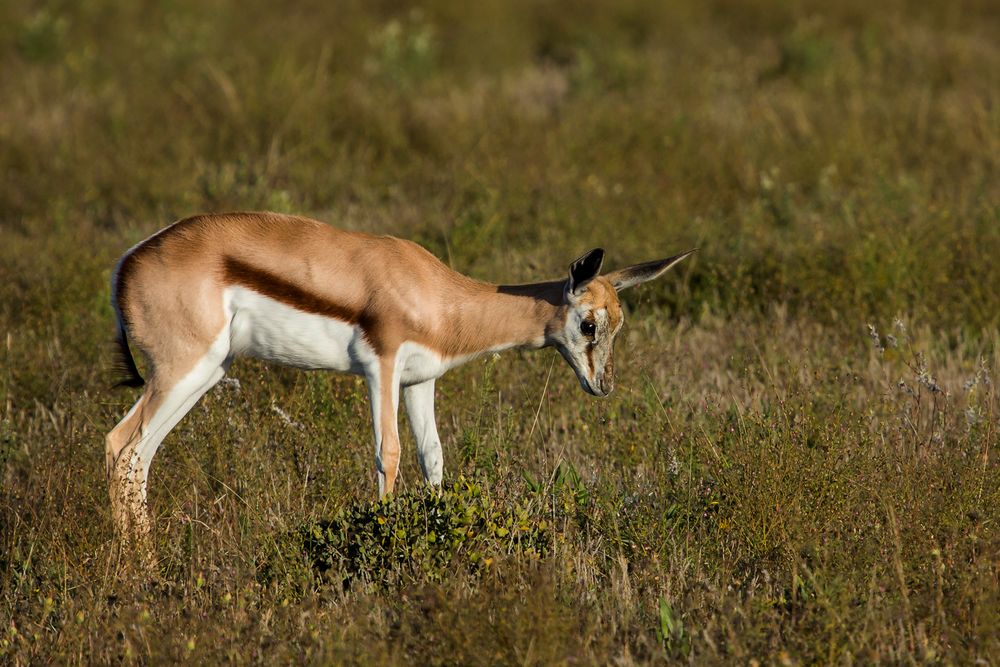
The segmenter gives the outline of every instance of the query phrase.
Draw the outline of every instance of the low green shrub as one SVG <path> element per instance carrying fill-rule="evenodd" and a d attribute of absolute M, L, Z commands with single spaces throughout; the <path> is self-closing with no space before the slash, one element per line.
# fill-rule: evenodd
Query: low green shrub
<path fill-rule="evenodd" d="M 538 503 L 496 503 L 473 481 L 460 476 L 455 482 L 439 488 L 423 487 L 378 501 L 357 503 L 344 508 L 332 519 L 304 524 L 286 536 L 279 548 L 279 560 L 291 558 L 307 568 L 307 575 L 322 583 L 339 583 L 346 589 L 358 580 L 377 588 L 391 587 L 414 581 L 440 581 L 458 570 L 479 574 L 507 556 L 536 559 L 548 554 L 552 541 L 551 523 L 543 516 L 544 507 Z M 273 563 L 264 570 L 271 579 L 277 573 Z"/>

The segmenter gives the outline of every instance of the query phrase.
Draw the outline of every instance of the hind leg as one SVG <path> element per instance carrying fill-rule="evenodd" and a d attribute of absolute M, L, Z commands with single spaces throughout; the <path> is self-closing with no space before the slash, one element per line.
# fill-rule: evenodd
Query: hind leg
<path fill-rule="evenodd" d="M 123 537 L 127 537 L 132 534 L 131 507 L 138 504 L 140 491 L 129 482 L 131 477 L 130 470 L 134 463 L 136 447 L 144 431 L 144 426 L 149 420 L 149 416 L 155 412 L 160 396 L 152 380 L 139 399 L 126 415 L 106 437 L 106 472 L 109 489 L 113 521 L 117 533 Z"/>
<path fill-rule="evenodd" d="M 107 436 L 106 451 L 112 511 L 116 527 L 123 536 L 142 541 L 149 535 L 150 526 L 146 504 L 146 497 L 149 468 L 159 446 L 166 435 L 209 389 L 221 379 L 225 372 L 225 359 L 220 360 L 217 355 L 206 355 L 193 369 L 175 382 L 154 374 L 143 395 L 128 414 Z"/>

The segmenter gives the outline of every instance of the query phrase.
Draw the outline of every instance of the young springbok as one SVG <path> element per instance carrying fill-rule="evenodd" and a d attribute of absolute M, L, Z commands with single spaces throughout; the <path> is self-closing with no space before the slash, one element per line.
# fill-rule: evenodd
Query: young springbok
<path fill-rule="evenodd" d="M 380 496 L 393 491 L 401 456 L 396 414 L 401 389 L 412 426 L 423 476 L 434 485 L 442 481 L 443 458 L 434 415 L 435 379 L 479 354 L 516 347 L 533 348 L 555 346 L 573 369 L 586 392 L 605 397 L 613 389 L 613 343 L 624 322 L 617 291 L 658 277 L 691 252 L 599 275 L 605 251 L 595 248 L 571 264 L 568 278 L 527 285 L 503 286 L 480 282 L 454 272 L 418 244 L 396 238 L 343 231 L 310 219 L 270 213 L 236 213 L 198 216 L 176 222 L 131 249 L 119 261 L 112 278 L 112 302 L 117 315 L 119 359 L 129 376 L 118 386 L 146 387 L 141 397 L 106 439 L 106 462 L 115 524 L 124 534 L 143 537 L 150 532 L 145 500 L 150 464 L 163 438 L 208 390 L 221 379 L 235 356 L 249 356 L 306 369 L 326 369 L 365 375 L 373 418 L 376 469 Z M 128 337 L 146 358 L 150 381 L 145 384 L 128 349 Z"/>

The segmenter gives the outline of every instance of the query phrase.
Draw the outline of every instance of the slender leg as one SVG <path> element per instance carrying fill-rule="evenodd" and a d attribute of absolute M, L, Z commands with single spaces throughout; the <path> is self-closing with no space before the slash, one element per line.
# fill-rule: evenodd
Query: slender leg
<path fill-rule="evenodd" d="M 106 437 L 106 471 L 109 487 L 112 515 L 117 533 L 127 539 L 132 535 L 133 507 L 139 504 L 141 492 L 131 479 L 130 470 L 133 466 L 134 452 L 150 414 L 157 410 L 159 399 L 159 393 L 156 389 L 155 381 L 151 379 L 142 395 L 126 415 Z"/>
<path fill-rule="evenodd" d="M 394 359 L 384 359 L 366 375 L 372 411 L 375 448 L 375 462 L 379 486 L 379 496 L 381 497 L 393 491 L 399 468 L 400 448 L 397 418 L 399 394 L 399 386 Z"/>
<path fill-rule="evenodd" d="M 166 435 L 194 405 L 224 374 L 224 369 L 216 360 L 206 357 L 179 381 L 169 384 L 154 376 L 143 395 L 130 412 L 106 438 L 106 451 L 112 508 L 116 526 L 123 535 L 142 541 L 148 536 L 150 528 L 146 502 L 147 484 L 150 465 L 160 444 Z"/>
<path fill-rule="evenodd" d="M 443 457 L 441 443 L 437 432 L 434 408 L 434 400 L 435 380 L 430 380 L 420 384 L 404 387 L 403 394 L 405 405 L 416 443 L 419 461 L 425 480 L 432 484 L 438 485 L 442 482 L 443 468 Z"/>

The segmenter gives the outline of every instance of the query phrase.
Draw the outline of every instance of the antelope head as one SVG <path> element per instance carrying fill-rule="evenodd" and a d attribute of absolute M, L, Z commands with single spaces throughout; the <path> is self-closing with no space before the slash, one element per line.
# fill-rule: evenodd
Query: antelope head
<path fill-rule="evenodd" d="M 622 290 L 657 278 L 694 252 L 693 250 L 665 259 L 648 262 L 624 268 L 602 276 L 600 272 L 604 257 L 604 250 L 599 248 L 590 251 L 571 264 L 563 296 L 564 303 L 557 321 L 551 329 L 550 339 L 575 372 L 583 389 L 592 395 L 605 397 L 614 389 L 614 371 L 613 352 L 615 339 L 622 327 L 624 318 L 618 294 Z"/>

